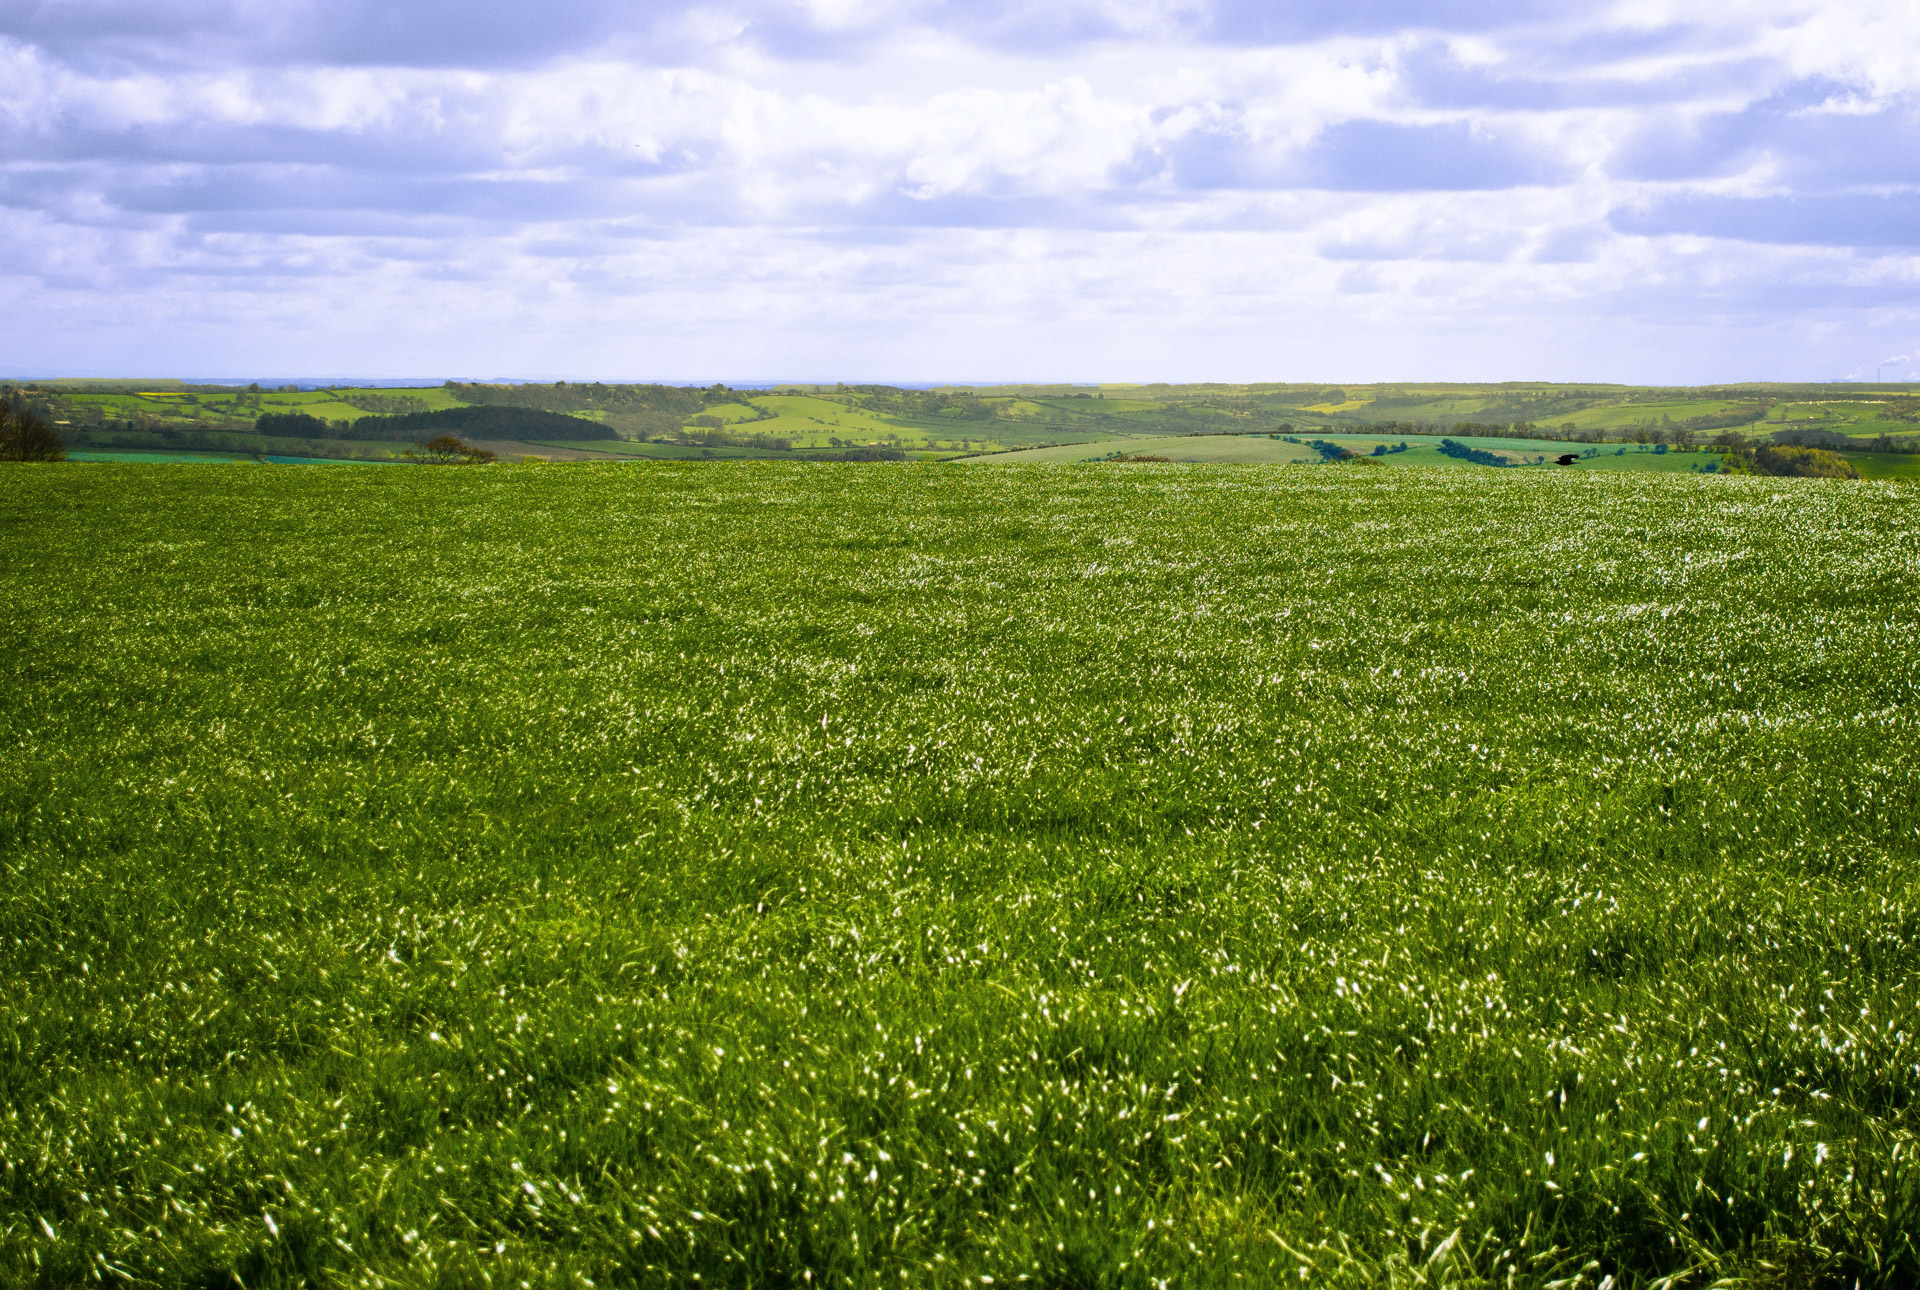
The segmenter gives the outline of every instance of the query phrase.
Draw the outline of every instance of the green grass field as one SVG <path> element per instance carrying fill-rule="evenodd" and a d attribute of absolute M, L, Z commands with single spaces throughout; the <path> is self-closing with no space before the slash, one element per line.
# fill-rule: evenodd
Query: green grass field
<path fill-rule="evenodd" d="M 1118 453 L 1166 458 L 1171 462 L 1279 464 L 1319 462 L 1322 458 L 1314 449 L 1262 436 L 1141 436 L 1052 446 L 961 458 L 962 463 L 1001 465 L 1087 463 Z"/>
<path fill-rule="evenodd" d="M 1853 452 L 1840 454 L 1854 465 L 1864 479 L 1920 481 L 1920 455 Z"/>
<path fill-rule="evenodd" d="M 0 1280 L 10 1286 L 1240 1286 L 1910 1286 L 1920 1282 L 1920 654 L 1920 492 L 1905 484 L 1519 471 L 648 464 L 332 472 L 102 465 L 0 468 L 5 643 L 0 736 Z"/>
<path fill-rule="evenodd" d="M 247 463 L 255 460 L 252 456 L 229 453 L 145 451 L 135 450 L 113 451 L 76 451 L 69 453 L 69 460 L 76 462 L 104 462 L 162 464 L 204 464 Z"/>
<path fill-rule="evenodd" d="M 115 462 L 125 464 L 246 464 L 257 462 L 272 464 L 388 464 L 377 460 L 334 457 L 329 458 L 267 454 L 257 457 L 233 454 L 124 450 L 120 451 L 75 451 L 69 454 L 69 460 L 77 462 Z"/>

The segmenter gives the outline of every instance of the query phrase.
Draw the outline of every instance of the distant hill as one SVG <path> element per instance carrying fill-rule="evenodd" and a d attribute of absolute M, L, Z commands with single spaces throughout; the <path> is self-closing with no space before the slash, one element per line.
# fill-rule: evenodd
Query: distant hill
<path fill-rule="evenodd" d="M 901 454 L 911 458 L 1064 451 L 1072 459 L 1150 454 L 1177 460 L 1291 459 L 1298 443 L 1359 435 L 1398 441 L 1448 438 L 1487 451 L 1507 450 L 1484 440 L 1744 451 L 1768 442 L 1860 455 L 1920 458 L 1920 388 L 1910 383 L 1751 384 L 1678 388 L 1573 383 L 1193 384 L 1032 385 L 919 387 L 793 384 L 766 389 L 560 382 L 508 386 L 452 381 L 433 387 L 222 387 L 139 380 L 16 385 L 0 380 L 0 398 L 17 399 L 58 425 L 72 448 L 367 457 L 373 445 L 401 445 L 449 434 L 472 440 L 559 443 L 597 441 L 642 456 L 722 453 L 805 459 Z M 1170 440 L 1245 439 L 1247 448 L 1213 445 L 1168 449 Z"/>

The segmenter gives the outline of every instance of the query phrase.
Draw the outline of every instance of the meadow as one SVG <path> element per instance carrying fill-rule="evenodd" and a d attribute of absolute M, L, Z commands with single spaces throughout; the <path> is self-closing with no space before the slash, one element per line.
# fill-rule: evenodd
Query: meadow
<path fill-rule="evenodd" d="M 1920 493 L 1911 484 L 1538 471 L 661 463 L 442 470 L 63 465 L 0 470 L 0 632 L 0 1285 L 981 1286 L 1495 1285 L 1517 1287 L 1910 1286 L 1920 1281 L 1920 653 Z"/>

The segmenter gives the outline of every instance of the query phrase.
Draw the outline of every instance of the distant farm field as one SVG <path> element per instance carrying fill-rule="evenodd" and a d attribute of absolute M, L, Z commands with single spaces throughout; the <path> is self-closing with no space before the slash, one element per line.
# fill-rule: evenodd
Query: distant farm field
<path fill-rule="evenodd" d="M 965 463 L 1000 465 L 1089 463 L 1138 457 L 1192 464 L 1244 463 L 1265 464 L 1319 463 L 1325 458 L 1310 443 L 1315 440 L 1335 444 L 1383 465 L 1457 467 L 1477 465 L 1442 450 L 1446 441 L 1494 454 L 1510 465 L 1570 471 L 1696 472 L 1719 463 L 1718 453 L 1670 452 L 1653 445 L 1587 444 L 1500 437 L 1462 435 L 1457 437 L 1342 433 L 1285 436 L 1279 434 L 1140 436 L 1121 441 L 1067 444 L 962 458 Z M 1567 468 L 1551 465 L 1560 454 L 1577 453 L 1581 459 Z M 1406 449 L 1375 456 L 1376 448 L 1395 449 L 1404 444 Z"/>
<path fill-rule="evenodd" d="M 1211 436 L 1141 436 L 1119 441 L 1109 440 L 1063 444 L 962 458 L 962 463 L 1002 466 L 1036 464 L 1062 464 L 1097 461 L 1117 455 L 1158 457 L 1170 461 L 1211 464 L 1228 463 L 1276 464 L 1318 462 L 1321 456 L 1310 447 L 1263 435 L 1215 435 Z"/>
<path fill-rule="evenodd" d="M 1864 479 L 1885 479 L 1909 481 L 1920 481 L 1920 454 L 1900 454 L 1848 452 L 1840 454 L 1852 463 Z"/>
<path fill-rule="evenodd" d="M 1920 492 L 1912 484 L 1531 470 L 637 464 L 343 471 L 97 465 L 0 468 L 0 658 L 0 1285 L 827 1286 L 1652 1285 L 1913 1286 L 1920 1278 Z"/>

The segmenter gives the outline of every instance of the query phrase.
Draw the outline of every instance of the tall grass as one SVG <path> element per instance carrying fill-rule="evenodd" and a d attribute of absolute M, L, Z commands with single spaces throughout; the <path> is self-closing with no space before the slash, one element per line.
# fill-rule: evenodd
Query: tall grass
<path fill-rule="evenodd" d="M 453 471 L 20 466 L 0 474 L 0 1162 L 0 1283 L 12 1285 L 1247 1285 L 1911 1285 L 1919 1281 L 1920 871 L 1917 495 L 1909 487 L 1786 480 L 1154 468 L 1137 471 L 729 465 Z"/>

